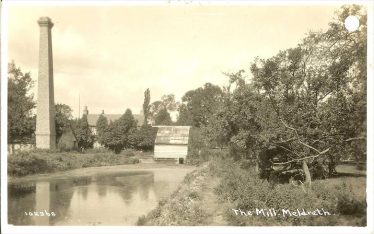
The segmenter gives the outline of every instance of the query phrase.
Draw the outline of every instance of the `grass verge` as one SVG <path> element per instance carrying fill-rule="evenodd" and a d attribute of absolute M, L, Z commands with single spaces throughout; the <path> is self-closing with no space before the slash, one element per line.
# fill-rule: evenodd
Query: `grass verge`
<path fill-rule="evenodd" d="M 266 181 L 259 178 L 252 167 L 242 169 L 241 163 L 226 159 L 218 159 L 210 161 L 187 175 L 178 189 L 167 199 L 160 201 L 157 207 L 147 215 L 139 217 L 137 225 L 166 226 L 172 225 L 176 226 L 215 225 L 250 226 L 366 226 L 366 177 L 342 177 L 313 181 L 311 189 L 304 190 L 299 186 L 291 184 L 280 184 L 273 186 Z M 317 209 L 326 211 L 331 215 L 283 215 L 282 209 L 292 212 L 305 210 L 313 212 Z M 274 216 L 259 215 L 237 215 L 234 210 L 251 211 L 255 214 L 257 209 L 266 211 L 270 209 L 276 210 L 278 215 Z"/>
<path fill-rule="evenodd" d="M 41 150 L 35 150 L 33 151 L 26 151 L 15 154 L 8 157 L 8 175 L 13 176 L 24 176 L 34 174 L 55 172 L 88 167 L 109 166 L 113 165 L 132 164 L 139 163 L 139 153 L 125 151 L 120 154 L 115 154 L 109 151 L 103 150 L 96 151 L 96 150 L 89 151 L 89 150 L 84 153 L 72 152 L 56 152 Z"/>
<path fill-rule="evenodd" d="M 311 189 L 304 191 L 300 186 L 296 186 L 292 184 L 280 184 L 272 187 L 266 180 L 259 179 L 253 168 L 245 169 L 240 168 L 240 164 L 230 160 L 217 160 L 210 163 L 210 169 L 212 173 L 221 178 L 221 183 L 216 188 L 216 193 L 221 201 L 231 203 L 233 209 L 239 209 L 245 211 L 252 211 L 253 216 L 238 215 L 233 211 L 226 213 L 225 218 L 230 225 L 247 226 L 335 226 L 366 226 L 366 181 L 365 177 L 344 177 L 313 181 Z M 310 211 L 315 211 L 316 209 L 328 211 L 330 215 L 300 215 L 290 215 L 283 216 L 282 209 L 287 209 L 291 211 L 301 210 Z M 276 210 L 279 215 L 267 217 L 263 215 L 256 215 L 256 208 L 265 210 L 272 209 Z"/>
<path fill-rule="evenodd" d="M 163 226 L 167 226 L 171 225 L 176 226 L 185 226 L 206 225 L 208 216 L 203 207 L 203 194 L 201 190 L 205 181 L 206 175 L 208 170 L 207 165 L 203 165 L 189 174 L 187 174 L 183 181 L 176 191 L 167 199 L 161 200 L 156 208 L 146 215 L 138 218 L 137 225 Z"/>

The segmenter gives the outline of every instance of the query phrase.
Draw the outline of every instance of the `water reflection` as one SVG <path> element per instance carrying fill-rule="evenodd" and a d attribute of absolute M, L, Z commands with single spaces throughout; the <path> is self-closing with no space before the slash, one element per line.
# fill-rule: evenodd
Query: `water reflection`
<path fill-rule="evenodd" d="M 99 175 L 66 179 L 59 179 L 44 181 L 38 181 L 20 184 L 8 184 L 9 197 L 9 203 L 8 204 L 9 216 L 8 220 L 10 224 L 19 225 L 134 225 L 140 215 L 146 214 L 156 206 L 161 193 L 155 192 L 165 189 L 170 189 L 167 182 L 157 181 L 157 188 L 155 191 L 155 181 L 153 172 L 136 172 L 131 173 L 127 173 L 104 175 Z M 33 212 L 37 212 L 38 216 Z"/>

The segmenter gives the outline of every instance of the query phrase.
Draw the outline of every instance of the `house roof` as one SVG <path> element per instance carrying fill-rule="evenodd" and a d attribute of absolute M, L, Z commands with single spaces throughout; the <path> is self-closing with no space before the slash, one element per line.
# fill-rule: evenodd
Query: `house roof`
<path fill-rule="evenodd" d="M 99 118 L 101 114 L 88 114 L 87 117 L 88 122 L 89 126 L 95 127 L 98 119 Z M 112 122 L 118 119 L 123 115 L 121 114 L 105 114 L 103 115 L 107 118 L 108 122 L 112 121 Z M 137 119 L 137 125 L 139 126 L 143 126 L 144 116 L 140 114 L 133 114 L 133 115 L 136 121 Z"/>
<path fill-rule="evenodd" d="M 157 135 L 156 134 L 155 144 L 159 144 L 178 145 L 188 145 L 189 135 L 190 126 L 153 126 L 158 128 Z"/>

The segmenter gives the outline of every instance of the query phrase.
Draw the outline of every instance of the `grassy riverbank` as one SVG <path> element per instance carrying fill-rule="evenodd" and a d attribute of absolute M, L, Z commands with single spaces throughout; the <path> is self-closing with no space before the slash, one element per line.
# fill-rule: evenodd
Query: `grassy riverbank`
<path fill-rule="evenodd" d="M 204 225 L 208 225 L 211 217 L 209 210 L 205 209 L 207 200 L 208 198 L 209 190 L 207 190 L 207 179 L 209 171 L 208 165 L 206 164 L 186 175 L 184 180 L 176 191 L 172 194 L 170 198 L 160 201 L 158 206 L 146 216 L 141 216 L 138 220 L 137 224 L 140 225 L 163 226 L 174 225 L 185 226 Z"/>
<path fill-rule="evenodd" d="M 239 163 L 227 160 L 218 159 L 205 164 L 187 175 L 177 191 L 168 199 L 160 202 L 157 208 L 145 216 L 139 218 L 138 225 L 222 225 L 249 226 L 289 226 L 293 225 L 304 226 L 333 226 L 337 225 L 354 226 L 366 226 L 366 178 L 362 176 L 345 176 L 323 180 L 313 181 L 312 188 L 305 191 L 299 186 L 288 184 L 281 184 L 273 187 L 266 181 L 259 179 L 252 168 L 246 169 L 241 168 Z M 297 213 L 297 210 L 313 211 L 317 209 L 327 211 L 326 215 L 283 215 L 282 209 Z M 267 210 L 272 208 L 277 211 L 277 216 L 256 215 L 256 208 Z M 252 211 L 254 215 L 237 215 L 233 209 L 247 212 Z"/>
<path fill-rule="evenodd" d="M 57 152 L 41 150 L 36 150 L 32 151 L 27 151 L 8 156 L 8 176 L 23 176 L 42 173 L 48 173 L 60 171 L 64 171 L 73 169 L 89 167 L 107 166 L 127 164 L 135 164 L 140 162 L 139 158 L 145 155 L 144 153 L 132 151 L 124 151 L 120 154 L 115 154 L 110 151 L 104 150 L 89 150 L 83 153 L 73 152 Z"/>

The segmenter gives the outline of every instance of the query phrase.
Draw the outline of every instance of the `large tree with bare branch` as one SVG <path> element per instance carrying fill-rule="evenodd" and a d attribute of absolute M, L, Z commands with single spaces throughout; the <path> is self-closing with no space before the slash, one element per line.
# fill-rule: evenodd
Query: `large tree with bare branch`
<path fill-rule="evenodd" d="M 223 105 L 219 107 L 213 117 L 216 123 L 223 123 L 207 126 L 213 129 L 209 132 L 221 133 L 227 137 L 233 155 L 240 158 L 251 158 L 256 160 L 264 177 L 268 178 L 275 174 L 277 179 L 283 176 L 296 177 L 310 185 L 312 178 L 326 177 L 334 173 L 336 165 L 343 156 L 355 155 L 356 160 L 365 160 L 366 131 L 366 12 L 358 6 L 345 6 L 338 12 L 334 21 L 329 24 L 329 29 L 324 32 L 310 32 L 306 38 L 296 47 L 281 51 L 273 57 L 266 59 L 257 58 L 251 65 L 251 79 L 249 83 L 244 71 L 227 75 L 230 79 L 230 85 L 226 88 L 226 97 Z M 357 31 L 349 32 L 344 28 L 344 19 L 349 15 L 356 15 L 360 17 L 360 26 Z"/>

